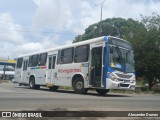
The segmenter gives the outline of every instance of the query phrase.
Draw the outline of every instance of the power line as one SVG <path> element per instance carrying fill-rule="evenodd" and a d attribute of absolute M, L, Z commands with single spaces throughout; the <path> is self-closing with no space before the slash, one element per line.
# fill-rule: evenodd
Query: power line
<path fill-rule="evenodd" d="M 59 32 L 55 32 L 41 31 L 42 32 L 39 31 L 39 33 L 44 33 L 57 34 L 66 34 L 64 35 L 69 34 L 67 35 L 71 34 L 75 33 L 73 31 L 73 33 L 68 31 L 64 32 L 66 31 Z M 31 32 L 29 33 L 34 32 L 38 32 L 38 31 L 34 31 L 20 30 L 8 30 L 0 29 L 1 30 L 3 31 L 1 32 L 7 32 L 5 31 L 10 32 L 24 32 L 26 33 Z M 78 33 L 76 34 L 80 34 L 82 33 Z"/>

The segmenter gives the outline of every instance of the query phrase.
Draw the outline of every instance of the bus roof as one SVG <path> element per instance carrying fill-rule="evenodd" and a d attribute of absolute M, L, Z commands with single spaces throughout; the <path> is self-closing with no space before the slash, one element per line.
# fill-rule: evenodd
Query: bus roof
<path fill-rule="evenodd" d="M 87 40 L 75 43 L 69 44 L 70 45 L 65 45 L 58 47 L 45 50 L 37 52 L 33 52 L 29 54 L 23 55 L 16 58 L 18 58 L 30 56 L 36 54 L 38 54 L 48 52 L 54 51 L 67 48 L 77 46 L 88 44 L 93 43 L 98 41 L 102 41 L 107 40 L 105 39 L 109 37 L 116 38 L 118 37 L 106 36 L 101 36 L 103 37 L 99 37 Z M 118 38 L 118 39 L 123 41 L 126 42 L 128 42 L 122 39 Z"/>
<path fill-rule="evenodd" d="M 23 55 L 16 58 L 19 58 L 24 57 L 36 54 L 48 52 L 55 51 L 60 49 L 64 49 L 69 47 L 80 46 L 78 45 L 83 45 L 96 42 L 99 41 L 103 41 L 104 40 L 104 36 L 96 38 L 95 38 L 84 41 L 79 42 L 66 45 L 65 45 L 58 47 L 45 50 L 37 52 L 33 52 L 29 54 Z"/>

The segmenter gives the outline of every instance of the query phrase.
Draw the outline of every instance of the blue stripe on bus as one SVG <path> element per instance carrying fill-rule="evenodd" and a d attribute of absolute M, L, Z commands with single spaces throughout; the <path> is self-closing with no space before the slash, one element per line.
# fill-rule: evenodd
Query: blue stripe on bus
<path fill-rule="evenodd" d="M 107 46 L 108 40 L 108 36 L 104 36 L 104 40 L 106 41 L 105 46 L 106 46 L 105 49 L 105 59 L 104 63 L 105 61 L 104 68 L 104 78 L 103 76 L 104 80 L 103 79 L 104 82 L 104 88 L 107 89 L 106 86 L 107 81 L 106 83 L 107 74 L 108 60 L 108 44 Z"/>
<path fill-rule="evenodd" d="M 108 36 L 104 36 L 104 40 L 108 43 Z"/>
<path fill-rule="evenodd" d="M 107 68 L 107 45 L 105 51 L 106 55 L 105 53 L 105 58 L 104 71 L 104 88 L 106 88 L 106 80 Z"/>

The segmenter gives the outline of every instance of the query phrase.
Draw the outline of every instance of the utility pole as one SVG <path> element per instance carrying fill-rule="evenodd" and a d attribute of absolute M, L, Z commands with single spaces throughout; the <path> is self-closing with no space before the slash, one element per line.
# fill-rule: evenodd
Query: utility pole
<path fill-rule="evenodd" d="M 100 3 L 101 8 L 100 21 L 100 25 L 99 23 L 100 27 L 100 32 L 99 30 L 100 33 L 100 37 L 102 33 L 101 24 L 102 18 L 102 14 L 103 10 L 101 9 L 103 9 L 103 5 L 105 1 L 106 0 L 103 0 L 101 4 Z"/>

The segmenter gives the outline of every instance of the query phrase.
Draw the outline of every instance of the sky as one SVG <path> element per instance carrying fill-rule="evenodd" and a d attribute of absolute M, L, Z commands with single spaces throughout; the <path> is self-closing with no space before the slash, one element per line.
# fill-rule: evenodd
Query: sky
<path fill-rule="evenodd" d="M 0 0 L 0 58 L 8 58 L 13 59 L 21 55 L 27 54 L 32 52 L 39 51 L 52 48 L 63 45 L 72 43 L 75 37 L 84 33 L 85 29 L 91 24 L 96 23 L 100 21 L 100 5 L 103 0 Z M 160 0 L 105 0 L 103 7 L 103 12 L 102 19 L 113 18 L 113 17 L 132 18 L 138 21 L 140 18 L 140 14 L 147 16 L 151 16 L 154 11 L 160 14 Z"/>

